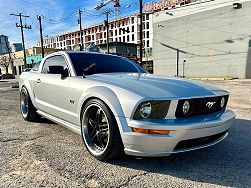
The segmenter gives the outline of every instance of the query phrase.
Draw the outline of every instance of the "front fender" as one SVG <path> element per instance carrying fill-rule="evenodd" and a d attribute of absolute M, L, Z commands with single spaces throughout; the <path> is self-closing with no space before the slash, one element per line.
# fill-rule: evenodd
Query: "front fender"
<path fill-rule="evenodd" d="M 110 89 L 106 87 L 102 86 L 96 86 L 86 90 L 81 96 L 80 98 L 80 102 L 78 106 L 78 114 L 80 114 L 83 105 L 88 98 L 92 98 L 93 97 L 98 98 L 105 102 L 108 106 L 114 115 L 115 116 L 121 117 L 125 117 L 125 115 L 122 108 L 119 100 L 116 94 Z"/>
<path fill-rule="evenodd" d="M 81 111 L 84 104 L 89 98 L 98 98 L 102 100 L 110 109 L 115 117 L 116 121 L 117 121 L 122 138 L 123 140 L 123 132 L 128 131 L 129 127 L 128 127 L 124 112 L 123 110 L 120 102 L 117 95 L 116 96 L 115 92 L 108 88 L 103 86 L 98 86 L 87 89 L 81 96 L 80 101 L 80 102 L 78 106 L 78 115 L 79 113 L 81 118 Z"/>

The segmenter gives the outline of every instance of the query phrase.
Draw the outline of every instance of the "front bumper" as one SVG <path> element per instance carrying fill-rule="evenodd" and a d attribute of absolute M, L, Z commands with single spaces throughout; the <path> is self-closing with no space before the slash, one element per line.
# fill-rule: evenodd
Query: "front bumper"
<path fill-rule="evenodd" d="M 130 155 L 139 156 L 167 156 L 171 154 L 189 151 L 204 148 L 215 144 L 221 141 L 228 135 L 227 131 L 232 127 L 235 117 L 235 114 L 229 110 L 225 110 L 225 111 L 204 116 L 192 117 L 187 118 L 173 119 L 151 120 L 152 121 L 142 120 L 140 121 L 136 120 L 126 119 L 129 127 L 143 128 L 146 129 L 167 130 L 171 130 L 169 135 L 154 135 L 142 134 L 129 131 L 122 134 L 122 138 L 125 148 L 125 153 Z M 208 139 L 208 142 L 203 142 L 199 145 L 177 148 L 176 147 L 180 142 L 184 142 L 198 139 L 199 138 L 205 138 L 213 135 L 220 135 L 217 137 L 213 137 L 216 139 Z"/>

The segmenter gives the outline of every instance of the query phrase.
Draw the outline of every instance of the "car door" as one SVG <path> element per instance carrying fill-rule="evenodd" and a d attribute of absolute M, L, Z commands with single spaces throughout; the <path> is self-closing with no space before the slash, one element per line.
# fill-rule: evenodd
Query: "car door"
<path fill-rule="evenodd" d="M 45 61 L 42 68 L 41 74 L 38 74 L 36 81 L 34 85 L 34 89 L 35 99 L 39 110 L 56 117 L 67 121 L 68 117 L 68 111 L 66 110 L 68 105 L 69 105 L 69 92 L 68 88 L 69 78 L 68 76 L 64 77 L 63 78 L 61 74 L 54 74 L 49 71 L 49 67 L 52 66 L 63 66 L 64 68 L 69 70 L 68 62 L 67 62 L 66 58 L 62 55 L 57 55 L 49 57 L 45 60 Z M 70 76 L 70 71 L 69 74 Z"/>

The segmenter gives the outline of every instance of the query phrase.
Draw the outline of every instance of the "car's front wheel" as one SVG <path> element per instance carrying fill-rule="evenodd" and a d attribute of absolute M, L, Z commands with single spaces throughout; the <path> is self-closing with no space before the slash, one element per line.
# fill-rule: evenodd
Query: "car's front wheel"
<path fill-rule="evenodd" d="M 33 105 L 28 92 L 26 88 L 24 86 L 21 90 L 20 95 L 20 108 L 22 117 L 27 121 L 32 121 L 30 122 L 36 121 L 41 117 L 37 114 L 36 109 Z"/>
<path fill-rule="evenodd" d="M 88 101 L 84 107 L 82 114 L 81 130 L 84 143 L 89 153 L 99 160 L 103 161 L 120 156 L 123 152 L 123 146 L 119 131 L 118 126 L 114 117 L 110 109 L 101 100 L 97 99 L 93 99 Z"/>

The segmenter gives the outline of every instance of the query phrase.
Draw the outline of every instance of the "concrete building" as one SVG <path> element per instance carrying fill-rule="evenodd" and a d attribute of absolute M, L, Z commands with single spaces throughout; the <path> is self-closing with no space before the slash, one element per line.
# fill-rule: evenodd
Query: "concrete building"
<path fill-rule="evenodd" d="M 122 18 L 109 22 L 109 42 L 118 42 L 139 44 L 140 37 L 139 34 L 139 15 L 130 15 L 132 16 Z M 68 50 L 73 50 L 76 45 L 80 44 L 80 30 L 75 30 L 55 36 L 55 37 L 44 39 L 44 48 L 52 48 Z M 90 43 L 94 43 L 95 45 L 106 44 L 106 35 L 107 37 L 106 29 L 102 23 L 88 27 L 83 30 L 84 48 L 86 48 Z M 151 60 L 152 54 L 152 43 L 153 33 L 152 28 L 153 30 L 152 23 L 152 14 L 144 14 L 143 19 L 143 32 L 144 60 L 148 59 Z M 41 46 L 40 40 L 36 45 Z"/>
<path fill-rule="evenodd" d="M 109 46 L 109 50 L 110 54 L 114 54 L 129 58 L 130 59 L 137 61 L 137 49 L 138 45 L 134 43 L 115 42 L 111 42 Z M 105 53 L 107 52 L 107 44 L 100 44 L 96 46 L 100 48 L 100 52 Z"/>
<path fill-rule="evenodd" d="M 14 52 L 22 51 L 23 50 L 22 43 L 13 43 L 11 46 L 11 51 Z"/>
<path fill-rule="evenodd" d="M 8 37 L 4 35 L 0 35 L 0 55 L 8 53 L 9 44 Z"/>
<path fill-rule="evenodd" d="M 183 72 L 186 77 L 228 77 L 251 78 L 251 0 L 236 1 L 232 0 L 218 0 L 216 1 L 199 1 L 188 6 L 186 5 L 167 10 L 163 10 L 153 14 L 153 49 L 154 73 L 161 75 L 173 76 L 177 74 L 177 60 L 178 62 L 178 75 L 183 76 Z"/>

